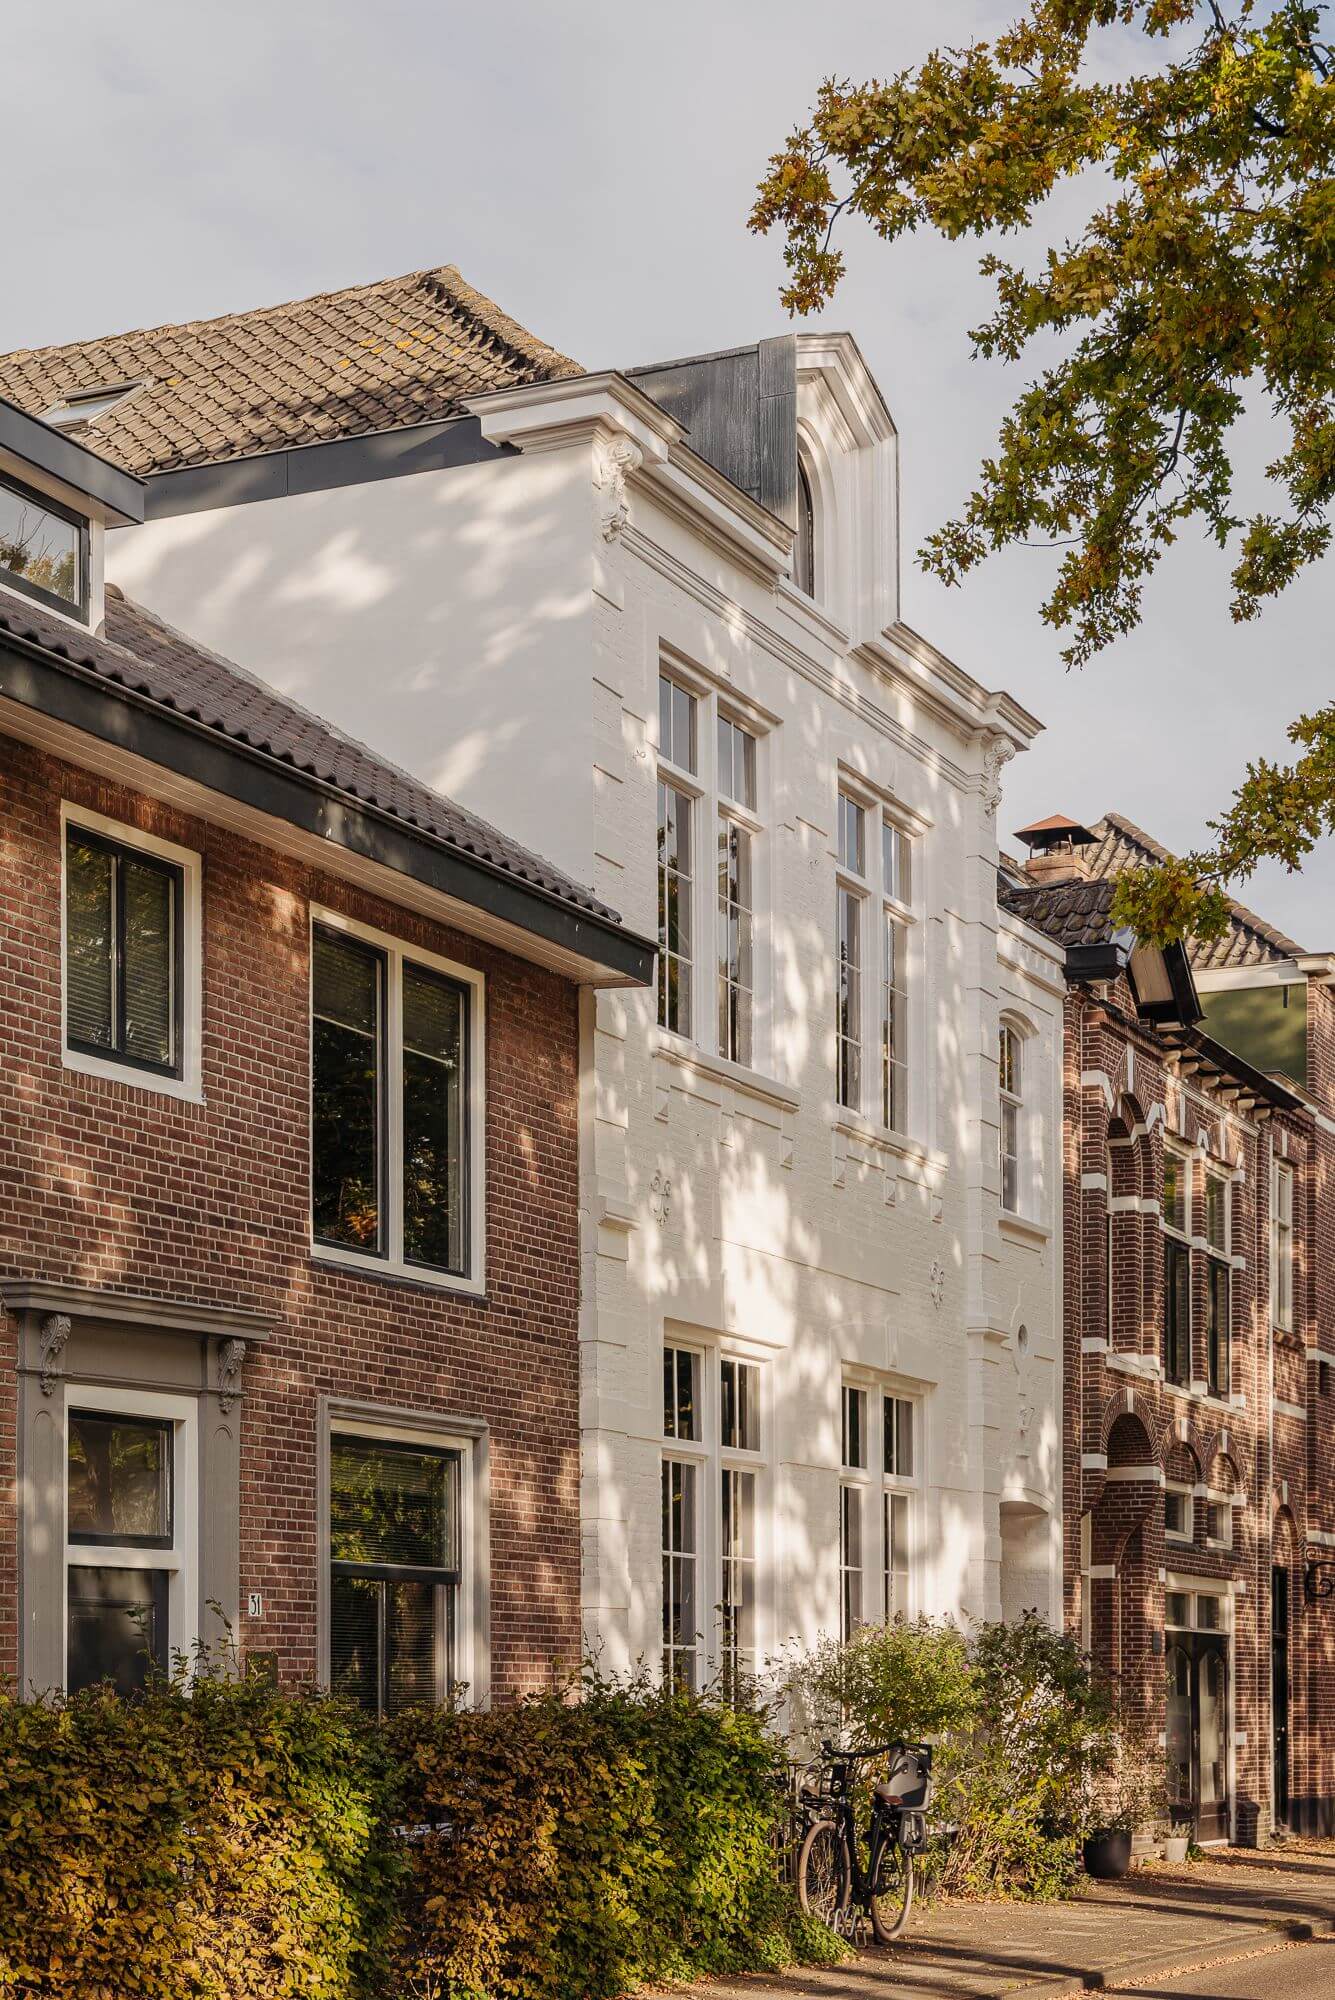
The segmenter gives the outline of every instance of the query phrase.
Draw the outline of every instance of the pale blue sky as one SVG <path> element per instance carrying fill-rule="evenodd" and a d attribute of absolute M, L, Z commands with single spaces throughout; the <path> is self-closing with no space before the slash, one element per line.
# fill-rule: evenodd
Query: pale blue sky
<path fill-rule="evenodd" d="M 9 188 L 0 349 L 34 345 L 263 304 L 449 260 L 542 336 L 595 368 L 720 347 L 781 329 L 779 244 L 747 235 L 745 213 L 766 157 L 803 113 L 822 75 L 881 75 L 910 63 L 933 42 L 960 43 L 1009 19 L 1014 0 L 826 0 L 674 0 L 673 6 L 515 0 L 503 8 L 419 1 L 197 0 L 190 7 L 140 0 L 129 10 L 71 0 L 27 15 L 4 52 L 3 184 Z M 906 618 L 986 684 L 1007 687 L 1048 724 L 1034 751 L 1008 768 L 1003 833 L 1048 810 L 1086 818 L 1115 807 L 1174 845 L 1192 844 L 1254 754 L 1283 755 L 1285 721 L 1331 698 L 1332 569 L 1327 563 L 1247 628 L 1227 615 L 1227 562 L 1214 550 L 1184 545 L 1148 593 L 1145 625 L 1077 676 L 1061 669 L 1058 638 L 1036 616 L 1049 557 L 1013 551 L 952 592 L 920 574 L 910 553 L 961 498 L 1015 386 L 996 366 L 971 361 L 965 329 L 982 317 L 990 294 L 976 274 L 977 247 L 920 239 L 892 249 L 849 235 L 850 275 L 828 318 L 854 331 L 902 430 Z M 1308 948 L 1335 947 L 1335 898 L 1329 850 L 1297 880 L 1270 871 L 1243 894 Z M 1250 456 L 1262 463 L 1275 445 L 1259 425 Z"/>

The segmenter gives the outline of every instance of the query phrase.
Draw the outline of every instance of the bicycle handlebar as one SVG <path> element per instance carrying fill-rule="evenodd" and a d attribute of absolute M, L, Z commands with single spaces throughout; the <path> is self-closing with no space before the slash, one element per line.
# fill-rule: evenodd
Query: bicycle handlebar
<path fill-rule="evenodd" d="M 895 1751 L 912 1750 L 920 1751 L 929 1748 L 924 1744 L 911 1744 L 900 1738 L 882 1745 L 871 1745 L 839 1750 L 830 1740 L 824 1739 L 820 1747 L 822 1757 L 827 1759 L 842 1758 L 853 1760 L 866 1759 Z"/>

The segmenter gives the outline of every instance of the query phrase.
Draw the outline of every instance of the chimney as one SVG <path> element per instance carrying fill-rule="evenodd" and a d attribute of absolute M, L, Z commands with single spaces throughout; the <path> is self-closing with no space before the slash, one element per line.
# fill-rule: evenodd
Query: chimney
<path fill-rule="evenodd" d="M 1025 865 L 1026 878 L 1035 885 L 1050 885 L 1092 879 L 1090 850 L 1097 844 L 1097 836 L 1090 828 L 1057 813 L 1018 832 L 1016 837 L 1029 848 L 1029 857 Z"/>

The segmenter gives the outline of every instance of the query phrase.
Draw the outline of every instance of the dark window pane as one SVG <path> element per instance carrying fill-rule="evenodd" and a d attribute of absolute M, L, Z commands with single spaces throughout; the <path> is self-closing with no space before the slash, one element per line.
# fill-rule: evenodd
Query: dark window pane
<path fill-rule="evenodd" d="M 123 1042 L 125 1053 L 140 1061 L 167 1067 L 173 1061 L 174 982 L 175 942 L 173 934 L 174 877 L 168 871 L 127 855 L 123 858 L 120 869 L 124 932 L 124 1011 Z"/>
<path fill-rule="evenodd" d="M 379 1705 L 379 1621 L 381 1584 L 373 1579 L 335 1574 L 332 1578 L 331 1603 L 330 1691 L 375 1713 Z"/>
<path fill-rule="evenodd" d="M 456 1563 L 456 1456 L 349 1437 L 336 1437 L 331 1441 L 330 1552 L 333 1560 L 368 1564 L 450 1568 Z"/>
<path fill-rule="evenodd" d="M 68 1570 L 68 1652 L 67 1683 L 70 1693 L 108 1680 L 123 1694 L 143 1689 L 153 1669 L 164 1674 L 168 1667 L 167 1596 L 168 1580 L 165 1572 L 72 1566 Z"/>
<path fill-rule="evenodd" d="M 68 1453 L 68 1530 L 70 1540 L 77 1543 L 95 1539 L 121 1544 L 168 1545 L 171 1539 L 172 1438 L 169 1424 L 74 1411 L 69 1416 Z"/>
<path fill-rule="evenodd" d="M 410 1707 L 432 1705 L 444 1693 L 438 1668 L 438 1611 L 441 1592 L 437 1586 L 422 1582 L 385 1583 L 385 1710 L 392 1715 Z"/>
<path fill-rule="evenodd" d="M 465 1270 L 464 1021 L 465 998 L 457 986 L 407 963 L 403 970 L 403 1150 L 404 1255 L 410 1260 L 453 1271 Z"/>
<path fill-rule="evenodd" d="M 380 1030 L 383 963 L 378 954 L 354 940 L 316 930 L 313 949 L 313 1208 L 316 1237 L 367 1251 L 380 1248 Z"/>
<path fill-rule="evenodd" d="M 0 484 L 0 569 L 16 580 L 77 610 L 82 600 L 81 537 L 79 527 L 42 506 L 40 501 Z"/>
<path fill-rule="evenodd" d="M 114 1044 L 113 1004 L 115 939 L 113 859 L 108 849 L 86 841 L 71 831 L 66 841 L 66 956 L 67 1034 L 70 1044 L 96 1049 L 111 1049 Z"/>

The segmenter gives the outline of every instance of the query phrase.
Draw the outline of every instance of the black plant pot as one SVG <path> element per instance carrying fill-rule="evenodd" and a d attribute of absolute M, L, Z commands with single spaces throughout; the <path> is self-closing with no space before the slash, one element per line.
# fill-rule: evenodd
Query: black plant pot
<path fill-rule="evenodd" d="M 1128 1829 L 1105 1829 L 1093 1834 L 1084 1842 L 1083 1856 L 1086 1872 L 1093 1878 L 1104 1880 L 1121 1879 L 1129 1870 L 1133 1837 Z"/>

